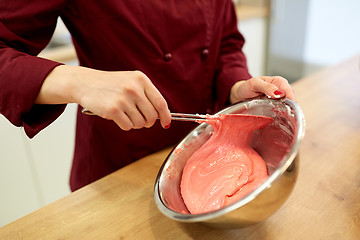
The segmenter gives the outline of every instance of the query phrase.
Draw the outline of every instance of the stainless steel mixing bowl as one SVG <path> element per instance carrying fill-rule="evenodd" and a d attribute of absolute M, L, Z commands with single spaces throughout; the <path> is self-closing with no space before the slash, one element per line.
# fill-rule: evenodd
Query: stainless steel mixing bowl
<path fill-rule="evenodd" d="M 266 99 L 258 99 L 250 101 L 238 103 L 219 112 L 216 114 L 239 113 L 266 116 L 274 118 L 274 122 L 266 127 L 253 132 L 250 145 L 261 155 L 267 165 L 269 178 L 248 195 L 231 205 L 226 206 L 218 210 L 200 214 L 190 214 L 183 201 L 180 190 L 180 183 L 183 169 L 189 157 L 209 139 L 213 130 L 210 124 L 202 123 L 192 131 L 173 149 L 164 162 L 159 172 L 155 183 L 154 196 L 157 207 L 164 215 L 174 220 L 182 222 L 200 222 L 210 226 L 231 228 L 238 227 L 244 227 L 261 221 L 270 216 L 283 205 L 290 194 L 296 182 L 299 168 L 298 151 L 305 132 L 305 121 L 304 116 L 299 106 L 289 99 L 276 100 Z"/>

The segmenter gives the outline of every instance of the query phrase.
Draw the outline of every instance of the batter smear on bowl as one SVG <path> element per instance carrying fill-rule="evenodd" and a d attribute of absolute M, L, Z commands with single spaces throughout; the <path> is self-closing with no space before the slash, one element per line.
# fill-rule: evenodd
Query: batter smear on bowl
<path fill-rule="evenodd" d="M 242 198 L 252 191 L 268 177 L 267 168 L 265 162 L 254 149 L 249 146 L 251 134 L 254 130 L 262 128 L 273 122 L 273 119 L 269 117 L 235 114 L 223 114 L 210 118 L 204 121 L 214 128 L 213 134 L 209 140 L 189 158 L 184 168 L 181 181 L 181 194 L 185 204 L 191 214 L 198 214 L 216 210 L 233 203 Z"/>

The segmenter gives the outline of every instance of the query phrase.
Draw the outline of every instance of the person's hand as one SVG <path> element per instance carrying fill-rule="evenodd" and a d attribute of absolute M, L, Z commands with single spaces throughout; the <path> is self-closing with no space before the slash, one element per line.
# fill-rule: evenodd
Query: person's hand
<path fill-rule="evenodd" d="M 37 103 L 66 103 L 75 102 L 95 114 L 109 120 L 113 120 L 120 128 L 124 130 L 137 129 L 145 127 L 150 128 L 159 117 L 162 127 L 167 128 L 171 122 L 171 118 L 167 103 L 161 94 L 146 75 L 139 71 L 116 71 L 112 72 L 95 70 L 90 68 L 67 66 L 57 66 L 49 75 L 44 83 L 37 99 Z M 58 97 L 50 93 L 57 91 Z M 59 86 L 59 79 L 64 85 Z M 52 98 L 53 102 L 49 102 Z"/>
<path fill-rule="evenodd" d="M 285 78 L 277 76 L 264 76 L 260 77 L 255 77 L 247 80 L 239 81 L 233 85 L 231 89 L 230 96 L 230 103 L 234 103 L 258 97 L 264 95 L 268 96 L 269 98 L 276 99 L 284 97 L 288 98 L 294 101 L 296 101 L 295 95 L 293 89 Z"/>

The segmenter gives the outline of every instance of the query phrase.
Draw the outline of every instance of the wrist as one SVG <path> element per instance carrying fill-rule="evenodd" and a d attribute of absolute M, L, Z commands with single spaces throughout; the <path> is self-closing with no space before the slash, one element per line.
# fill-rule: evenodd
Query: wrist
<path fill-rule="evenodd" d="M 83 81 L 88 78 L 86 75 L 88 71 L 91 71 L 91 69 L 77 66 L 66 66 L 64 65 L 62 69 L 59 69 L 61 78 L 62 86 L 61 85 L 63 101 L 66 101 L 66 103 L 76 103 L 80 104 L 80 100 L 83 96 L 84 88 L 80 86 L 84 86 L 84 85 Z"/>
<path fill-rule="evenodd" d="M 81 73 L 81 67 L 72 66 L 64 65 L 59 65 L 52 70 L 45 79 L 40 90 L 37 98 L 35 102 L 37 104 L 57 104 L 76 103 L 78 98 L 80 84 L 78 80 L 83 78 L 80 77 Z"/>

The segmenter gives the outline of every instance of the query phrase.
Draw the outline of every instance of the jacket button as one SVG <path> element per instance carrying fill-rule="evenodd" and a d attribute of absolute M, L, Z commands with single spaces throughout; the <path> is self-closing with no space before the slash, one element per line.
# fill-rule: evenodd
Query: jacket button
<path fill-rule="evenodd" d="M 207 57 L 209 54 L 209 50 L 206 48 L 204 48 L 201 53 L 203 57 Z"/>
<path fill-rule="evenodd" d="M 172 58 L 172 54 L 170 53 L 166 53 L 164 56 L 164 60 L 166 61 L 170 61 Z"/>

